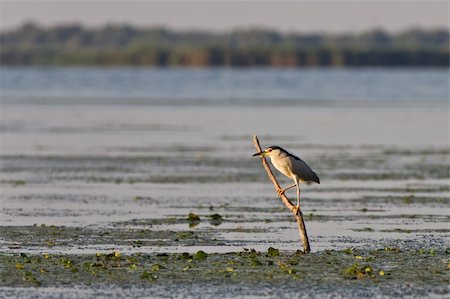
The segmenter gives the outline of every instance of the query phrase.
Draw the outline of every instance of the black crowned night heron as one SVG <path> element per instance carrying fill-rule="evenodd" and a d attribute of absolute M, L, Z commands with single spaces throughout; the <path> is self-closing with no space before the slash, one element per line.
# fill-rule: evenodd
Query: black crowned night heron
<path fill-rule="evenodd" d="M 300 191 L 299 184 L 303 182 L 315 182 L 320 184 L 319 178 L 315 172 L 302 160 L 298 157 L 291 154 L 282 148 L 278 146 L 270 146 L 265 150 L 261 152 L 255 154 L 252 156 L 266 156 L 270 158 L 273 165 L 276 169 L 289 178 L 291 178 L 296 183 L 284 189 L 278 191 L 279 195 L 283 194 L 285 191 L 294 187 L 297 187 L 297 205 L 294 209 L 294 213 L 297 213 L 300 205 Z"/>

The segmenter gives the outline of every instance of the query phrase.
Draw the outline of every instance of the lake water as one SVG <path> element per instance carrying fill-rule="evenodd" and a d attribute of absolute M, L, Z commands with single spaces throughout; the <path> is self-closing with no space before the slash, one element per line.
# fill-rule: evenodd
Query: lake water
<path fill-rule="evenodd" d="M 297 229 L 290 213 L 277 197 L 258 158 L 253 157 L 252 135 L 258 134 L 262 146 L 279 145 L 300 156 L 318 173 L 322 184 L 302 185 L 302 207 L 313 253 L 356 247 L 364 250 L 397 247 L 403 251 L 434 250 L 443 254 L 449 242 L 450 167 L 448 85 L 448 71 L 440 69 L 189 69 L 1 68 L 0 172 L 0 253 L 10 255 L 51 253 L 70 257 L 75 254 L 86 255 L 117 250 L 124 254 L 168 252 L 232 252 L 248 248 L 264 251 L 271 246 L 290 253 L 301 248 Z M 329 282 L 317 286 L 338 294 L 357 293 L 361 285 L 357 283 L 331 290 Z M 35 289 L 13 289 L 2 290 L 20 297 L 33 298 Z M 189 212 L 200 216 L 200 222 L 193 223 L 187 220 Z M 55 285 L 41 273 L 35 274 L 47 286 Z M 184 294 L 192 287 L 176 285 L 177 294 Z M 427 285 L 426 294 L 438 294 L 442 284 L 435 289 Z M 394 295 L 399 284 L 382 285 Z M 275 172 L 283 187 L 292 182 Z M 91 287 L 92 297 L 106 289 Z M 71 286 L 56 290 L 61 292 L 72 294 Z M 213 213 L 222 216 L 221 221 L 212 221 Z M 154 295 L 155 289 L 145 288 L 143 293 Z M 295 190 L 286 194 L 295 202 Z M 422 275 L 434 275 L 443 271 L 439 269 Z M 30 286 L 20 278 L 16 285 Z M 123 297 L 130 297 L 125 289 Z"/>
<path fill-rule="evenodd" d="M 4 102 L 20 102 L 19 98 L 37 102 L 37 98 L 44 98 L 48 101 L 62 103 L 138 104 L 184 104 L 215 105 L 300 104 L 355 103 L 376 105 L 381 102 L 395 103 L 400 102 L 419 103 L 429 105 L 447 102 L 449 97 L 449 74 L 447 69 L 314 69 L 281 69 L 263 68 L 235 69 L 223 68 L 201 69 L 115 68 L 15 68 L 1 67 L 1 94 Z"/>

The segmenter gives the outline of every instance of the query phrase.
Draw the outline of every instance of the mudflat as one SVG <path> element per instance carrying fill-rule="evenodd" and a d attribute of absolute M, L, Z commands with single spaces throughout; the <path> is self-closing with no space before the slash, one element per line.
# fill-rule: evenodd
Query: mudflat
<path fill-rule="evenodd" d="M 287 107 L 203 107 L 116 105 L 28 105 L 3 105 L 1 142 L 0 297 L 10 298 L 111 297 L 125 298 L 143 296 L 167 298 L 268 297 L 355 297 L 448 296 L 449 268 L 449 213 L 450 193 L 449 178 L 448 111 L 441 107 L 432 108 L 395 106 L 385 107 L 345 106 L 327 107 L 303 105 Z M 258 135 L 262 146 L 279 145 L 300 156 L 320 175 L 321 185 L 302 185 L 302 207 L 313 253 L 302 255 L 298 232 L 293 217 L 277 197 L 258 159 L 253 158 L 252 137 Z M 283 186 L 291 183 L 274 171 Z M 295 199 L 295 191 L 288 191 L 288 196 Z"/>

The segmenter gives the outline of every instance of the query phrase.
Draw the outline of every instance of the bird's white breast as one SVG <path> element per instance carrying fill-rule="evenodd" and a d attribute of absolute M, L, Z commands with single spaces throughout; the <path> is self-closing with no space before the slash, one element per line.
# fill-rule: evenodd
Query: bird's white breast
<path fill-rule="evenodd" d="M 272 157 L 271 161 L 273 165 L 275 168 L 286 176 L 292 179 L 294 179 L 292 171 L 290 169 L 289 164 L 288 157 L 284 157 L 286 158 L 277 159 L 273 159 Z"/>

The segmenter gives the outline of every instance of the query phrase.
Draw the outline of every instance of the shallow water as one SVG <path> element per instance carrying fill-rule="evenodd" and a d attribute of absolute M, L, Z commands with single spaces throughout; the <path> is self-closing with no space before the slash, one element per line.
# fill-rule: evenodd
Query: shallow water
<path fill-rule="evenodd" d="M 15 257 L 22 253 L 39 256 L 42 252 L 69 256 L 119 251 L 124 254 L 180 253 L 185 252 L 229 253 L 248 248 L 265 251 L 271 246 L 289 253 L 301 248 L 294 219 L 277 197 L 258 158 L 253 158 L 252 136 L 257 133 L 263 146 L 280 145 L 303 158 L 321 177 L 321 185 L 302 185 L 302 207 L 313 253 L 319 257 L 326 250 L 341 250 L 351 247 L 366 251 L 387 247 L 395 247 L 405 251 L 436 250 L 444 251 L 449 243 L 450 198 L 448 104 L 437 102 L 431 107 L 399 102 L 370 105 L 358 103 L 331 106 L 297 104 L 280 108 L 273 102 L 266 106 L 219 106 L 211 103 L 202 107 L 195 105 L 169 105 L 109 103 L 59 102 L 56 96 L 46 103 L 27 99 L 16 102 L 12 97 L 1 104 L 1 170 L 0 253 Z M 29 291 L 19 288 L 1 288 L 1 296 L 38 297 L 47 292 L 57 297 L 66 289 Z M 86 296 L 125 296 L 119 284 L 118 289 L 89 291 Z M 212 297 L 233 285 L 220 285 L 209 293 L 198 283 L 204 297 Z M 251 298 L 255 286 L 243 285 L 236 293 Z M 267 285 L 254 297 L 271 297 L 275 288 Z M 152 293 L 155 297 L 167 295 L 167 287 L 161 286 Z M 308 294 L 315 296 L 322 294 L 319 283 Z M 349 297 L 343 288 L 333 293 L 338 297 Z M 189 212 L 201 217 L 199 222 L 188 220 Z M 275 172 L 283 187 L 291 183 Z M 136 287 L 131 293 L 142 294 L 147 288 Z M 442 285 L 429 292 L 439 296 Z M 180 297 L 188 290 L 180 284 Z M 289 191 L 288 196 L 295 201 L 295 191 Z M 360 294 L 374 295 L 373 288 Z M 389 285 L 390 290 L 398 289 L 399 284 Z M 359 285 L 353 284 L 349 290 L 356 290 Z M 215 214 L 221 215 L 219 220 L 211 218 Z"/>
<path fill-rule="evenodd" d="M 260 136 L 263 145 L 280 144 L 301 155 L 321 176 L 321 185 L 306 185 L 302 188 L 303 210 L 311 237 L 321 237 L 313 246 L 313 250 L 327 249 L 333 238 L 342 237 L 361 238 L 402 238 L 406 235 L 395 230 L 434 230 L 444 237 L 449 215 L 447 208 L 450 196 L 448 170 L 449 148 L 445 144 L 447 114 L 439 109 L 427 109 L 427 113 L 415 108 L 302 108 L 294 109 L 275 108 L 233 109 L 162 107 L 155 108 L 119 107 L 114 106 L 99 108 L 76 106 L 72 110 L 62 106 L 27 106 L 30 116 L 18 127 L 24 107 L 4 104 L 3 127 L 16 128 L 2 133 L 2 225 L 15 226 L 39 224 L 63 226 L 126 226 L 133 221 L 160 220 L 160 224 L 152 225 L 152 230 L 213 230 L 217 238 L 232 242 L 234 246 L 248 247 L 269 239 L 272 245 L 294 250 L 298 248 L 298 237 L 291 218 L 275 195 L 258 160 L 252 157 L 251 132 L 267 132 Z M 299 129 L 286 126 L 279 140 L 271 119 L 276 115 L 299 115 Z M 191 211 L 203 217 L 216 213 L 223 217 L 223 223 L 214 227 L 207 222 L 192 228 L 184 220 Z M 221 232 L 221 227 L 238 228 L 247 224 L 258 231 L 249 236 L 232 232 Z M 404 119 L 418 117 L 404 127 Z M 354 230 L 368 227 L 374 231 L 360 232 Z M 278 175 L 281 182 L 287 186 L 288 180 Z M 227 251 L 226 247 L 218 246 L 216 252 Z M 391 125 L 380 126 L 380 118 Z M 161 128 L 145 130 L 159 123 Z M 423 138 L 414 138 L 421 130 Z M 180 251 L 174 243 L 173 251 Z M 7 251 L 8 241 L 2 247 Z M 295 191 L 288 194 L 294 199 Z M 312 125 L 313 118 L 319 122 Z"/>

